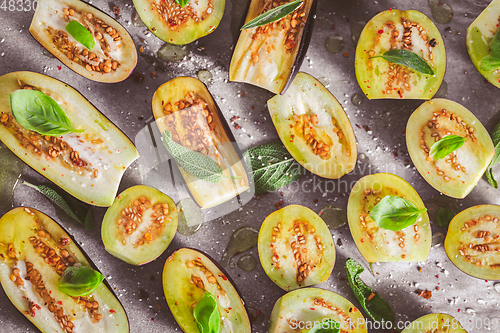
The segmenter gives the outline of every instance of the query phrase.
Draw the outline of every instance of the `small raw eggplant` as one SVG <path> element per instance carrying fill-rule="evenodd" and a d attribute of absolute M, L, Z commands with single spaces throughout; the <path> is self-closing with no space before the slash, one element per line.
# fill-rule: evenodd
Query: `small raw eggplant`
<path fill-rule="evenodd" d="M 336 179 L 352 171 L 356 163 L 357 153 L 356 140 L 352 126 L 345 112 L 340 104 L 330 92 L 315 78 L 305 73 L 299 72 L 284 95 L 276 95 L 267 102 L 271 117 L 282 142 L 293 157 L 304 167 L 311 172 L 322 177 Z"/>
<path fill-rule="evenodd" d="M 163 272 L 163 288 L 168 305 L 175 319 L 185 333 L 200 333 L 192 310 L 206 293 L 210 293 L 215 297 L 222 324 L 220 332 L 225 333 L 235 332 L 242 333 L 251 333 L 250 321 L 243 302 L 226 273 L 210 258 L 197 250 L 186 248 L 182 248 L 175 251 L 166 261 Z"/>
<path fill-rule="evenodd" d="M 0 220 L 0 281 L 5 292 L 16 308 L 44 333 L 73 332 L 85 333 L 129 332 L 129 324 L 125 311 L 107 284 L 101 282 L 90 295 L 73 297 L 59 291 L 59 280 L 68 267 L 88 267 L 93 265 L 87 261 L 85 255 L 67 233 L 54 221 L 44 214 L 31 208 L 15 208 L 3 216 Z"/>
<path fill-rule="evenodd" d="M 137 60 L 137 54 L 134 42 L 126 30 L 117 22 L 109 16 L 96 8 L 78 0 L 39 0 L 29 31 L 38 42 L 67 66 L 77 73 L 91 80 L 108 83 L 119 82 L 125 80 L 136 66 Z M 81 37 L 77 40 L 67 29 L 68 23 L 74 21 L 78 22 L 81 29 L 87 29 L 86 39 Z M 89 43 L 95 44 L 89 49 Z"/>
<path fill-rule="evenodd" d="M 153 97 L 152 106 L 155 119 L 161 134 L 166 130 L 171 132 L 173 142 L 200 153 L 214 160 L 221 167 L 223 178 L 216 183 L 198 178 L 179 166 L 180 171 L 191 194 L 201 208 L 209 208 L 224 203 L 249 188 L 249 181 L 243 161 L 233 145 L 235 141 L 221 113 L 209 92 L 203 83 L 195 78 L 187 77 L 180 77 L 167 82 L 159 87 Z"/>
<path fill-rule="evenodd" d="M 75 90 L 64 83 L 44 75 L 31 72 L 14 72 L 0 77 L 0 140 L 13 152 L 26 163 L 38 172 L 75 197 L 87 203 L 98 206 L 110 206 L 113 202 L 121 179 L 127 167 L 139 156 L 137 151 L 129 139 L 82 96 Z M 73 125 L 84 132 L 52 136 L 41 135 L 34 131 L 23 128 L 12 115 L 10 101 L 10 94 L 21 89 L 37 90 L 42 92 L 57 102 Z"/>
<path fill-rule="evenodd" d="M 143 185 L 138 185 L 129 188 L 119 194 L 113 204 L 107 211 L 104 217 L 101 230 L 102 238 L 106 251 L 118 258 L 134 265 L 142 265 L 155 259 L 163 253 L 170 243 L 175 235 L 178 221 L 176 206 L 172 199 L 155 188 Z"/>
<path fill-rule="evenodd" d="M 219 24 L 223 16 L 225 7 L 225 0 L 188 0 L 186 5 L 182 7 L 174 0 L 133 0 L 137 12 L 144 23 L 157 37 L 170 44 L 183 45 L 188 44 L 196 40 L 213 32 Z"/>
<path fill-rule="evenodd" d="M 283 93 L 292 82 L 302 63 L 311 39 L 313 19 L 317 4 L 316 0 L 304 0 L 302 6 L 292 13 L 278 21 L 266 25 L 244 30 L 241 32 L 231 60 L 229 75 L 231 81 L 246 82 L 263 88 L 277 94 Z M 274 4 L 283 5 L 290 1 L 277 2 L 270 0 L 252 0 L 246 18 L 247 22 L 273 8 Z"/>

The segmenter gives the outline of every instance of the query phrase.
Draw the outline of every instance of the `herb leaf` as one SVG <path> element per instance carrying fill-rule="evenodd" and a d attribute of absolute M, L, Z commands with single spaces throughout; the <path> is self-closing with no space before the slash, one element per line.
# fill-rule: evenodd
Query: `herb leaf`
<path fill-rule="evenodd" d="M 430 157 L 436 160 L 444 158 L 452 152 L 460 148 L 465 142 L 466 138 L 456 135 L 449 135 L 432 144 L 429 153 Z"/>
<path fill-rule="evenodd" d="M 87 205 L 83 203 L 78 200 L 71 197 L 61 190 L 61 194 L 55 190 L 47 186 L 43 185 L 34 185 L 23 180 L 23 184 L 31 187 L 35 189 L 41 193 L 45 196 L 55 205 L 61 209 L 69 216 L 76 221 L 84 225 L 86 230 L 92 230 L 94 227 L 94 223 L 91 211 Z M 66 198 L 66 201 L 63 196 L 63 194 Z"/>
<path fill-rule="evenodd" d="M 488 181 L 495 189 L 498 189 L 498 184 L 493 175 L 493 169 L 492 171 L 493 166 L 499 163 L 500 161 L 500 121 L 495 127 L 491 135 L 492 140 L 495 148 L 495 153 L 493 158 L 485 174 Z"/>
<path fill-rule="evenodd" d="M 359 277 L 359 276 L 365 269 L 357 262 L 350 257 L 346 262 L 347 277 L 352 290 L 354 294 L 367 314 L 374 320 L 378 322 L 382 322 L 387 321 L 392 322 L 395 318 L 395 314 L 390 306 L 378 293 L 363 283 Z"/>
<path fill-rule="evenodd" d="M 293 158 L 281 142 L 273 142 L 254 147 L 243 153 L 243 156 L 247 165 L 251 166 L 251 176 L 253 177 L 255 189 L 255 194 L 259 195 L 269 191 L 274 191 L 300 178 L 305 173 L 305 169 Z"/>
<path fill-rule="evenodd" d="M 95 41 L 93 36 L 92 35 L 82 24 L 75 20 L 71 20 L 66 26 L 66 30 L 74 37 L 78 42 L 82 44 L 88 49 L 92 51 L 95 45 Z"/>
<path fill-rule="evenodd" d="M 494 177 L 493 174 L 493 170 L 491 167 L 486 170 L 485 174 L 488 181 L 493 188 L 498 189 L 498 183 Z"/>
<path fill-rule="evenodd" d="M 483 58 L 481 61 L 480 65 L 480 69 L 486 71 L 491 71 L 500 68 L 500 29 L 498 29 L 493 38 L 491 46 L 491 53 Z"/>
<path fill-rule="evenodd" d="M 310 333 L 340 333 L 340 324 L 334 320 L 332 319 L 328 319 L 321 322 L 316 322 L 314 326 L 307 332 Z"/>
<path fill-rule="evenodd" d="M 256 27 L 265 25 L 279 20 L 288 15 L 292 13 L 303 5 L 303 0 L 296 0 L 285 4 L 269 10 L 251 20 L 242 26 L 240 30 L 250 29 Z"/>
<path fill-rule="evenodd" d="M 429 75 L 434 75 L 435 73 L 432 67 L 421 57 L 417 54 L 411 51 L 403 49 L 393 49 L 386 52 L 382 55 L 374 56 L 369 59 L 378 58 L 382 58 L 387 61 L 393 63 L 402 65 L 412 69 L 418 72 Z"/>
<path fill-rule="evenodd" d="M 183 8 L 189 3 L 189 0 L 175 0 L 176 3 Z"/>
<path fill-rule="evenodd" d="M 220 316 L 217 302 L 214 296 L 210 292 L 206 292 L 200 300 L 196 305 L 193 310 L 193 314 L 197 325 L 201 333 L 219 333 L 221 329 L 220 320 Z"/>
<path fill-rule="evenodd" d="M 445 208 L 441 207 L 440 207 L 437 213 L 437 218 L 436 216 L 437 222 L 437 224 L 442 227 L 446 227 L 448 226 L 455 215 L 452 212 Z"/>
<path fill-rule="evenodd" d="M 10 101 L 12 114 L 18 123 L 24 128 L 28 130 L 32 130 L 43 135 L 55 136 L 75 132 L 80 133 L 84 131 L 83 129 L 77 129 L 73 128 L 70 121 L 65 114 L 63 110 L 55 100 L 42 92 L 35 90 L 20 89 L 10 93 Z"/>
<path fill-rule="evenodd" d="M 59 286 L 58 290 L 68 295 L 75 297 L 88 295 L 94 291 L 104 279 L 103 275 L 89 267 L 83 266 L 78 267 L 70 266 L 64 272 L 64 273 L 59 281 Z"/>
<path fill-rule="evenodd" d="M 370 216 L 381 228 L 396 231 L 401 230 L 415 223 L 422 212 L 427 212 L 427 208 L 419 209 L 410 201 L 398 196 L 386 196 L 370 211 Z"/>
<path fill-rule="evenodd" d="M 172 138 L 171 132 L 167 130 L 163 130 L 163 144 L 174 159 L 182 168 L 194 176 L 207 182 L 216 183 L 220 182 L 223 177 L 222 168 L 214 160 L 207 156 L 178 144 Z"/>

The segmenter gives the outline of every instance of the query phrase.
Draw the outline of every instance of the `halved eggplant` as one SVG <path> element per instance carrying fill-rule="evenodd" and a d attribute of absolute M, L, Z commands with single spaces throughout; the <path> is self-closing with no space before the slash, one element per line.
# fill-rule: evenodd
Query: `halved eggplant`
<path fill-rule="evenodd" d="M 12 210 L 4 215 L 0 220 L 0 281 L 5 292 L 16 308 L 44 333 L 54 332 L 83 333 L 129 332 L 129 326 L 126 314 L 120 303 L 110 289 L 102 282 L 89 296 L 73 297 L 58 290 L 60 278 L 68 267 L 93 266 L 86 258 L 80 249 L 67 233 L 54 221 L 44 214 L 34 209 L 20 207 Z"/>
<path fill-rule="evenodd" d="M 171 242 L 176 233 L 178 220 L 176 206 L 170 197 L 155 188 L 143 185 L 137 185 L 127 189 L 118 195 L 113 204 L 106 212 L 102 224 L 101 232 L 106 251 L 118 258 L 134 265 L 140 265 L 150 262 L 162 254 Z"/>
<path fill-rule="evenodd" d="M 330 92 L 315 78 L 305 73 L 299 72 L 284 95 L 276 95 L 267 102 L 272 119 L 281 140 L 290 153 L 300 164 L 313 173 L 322 177 L 336 179 L 353 170 L 356 163 L 357 153 L 356 140 L 352 126 L 345 112 L 340 104 Z"/>
<path fill-rule="evenodd" d="M 46 76 L 31 72 L 15 72 L 0 76 L 0 140 L 13 152 L 26 163 L 38 172 L 75 197 L 87 203 L 98 206 L 110 206 L 113 202 L 121 179 L 126 169 L 139 155 L 131 141 L 81 95 L 75 90 L 62 82 Z M 10 93 L 20 89 L 33 89 L 41 91 L 55 100 L 61 107 L 74 126 L 85 131 L 81 133 L 72 133 L 56 136 L 43 136 L 33 131 L 27 130 L 20 126 L 12 115 L 10 105 Z"/>
<path fill-rule="evenodd" d="M 224 177 L 217 183 L 209 182 L 196 177 L 179 166 L 180 171 L 194 199 L 201 208 L 209 208 L 227 201 L 249 188 L 249 181 L 243 161 L 233 145 L 235 141 L 221 113 L 205 85 L 199 80 L 189 77 L 178 77 L 160 86 L 154 94 L 152 102 L 153 113 L 160 131 L 169 130 L 172 134 L 173 141 L 185 147 L 203 154 L 215 160 L 222 169 Z"/>
<path fill-rule="evenodd" d="M 39 0 L 29 31 L 38 42 L 67 66 L 77 73 L 91 80 L 108 83 L 119 82 L 125 80 L 136 66 L 137 60 L 137 52 L 132 38 L 122 26 L 112 18 L 98 9 L 78 0 Z M 67 23 L 75 20 L 86 28 L 93 36 L 95 43 L 94 49 L 90 50 L 71 35 L 66 29 Z"/>
<path fill-rule="evenodd" d="M 213 32 L 219 24 L 223 16 L 225 7 L 225 0 L 188 0 L 186 5 L 182 7 L 174 0 L 133 0 L 137 12 L 144 23 L 157 37 L 170 44 L 182 45 L 190 43 Z"/>
<path fill-rule="evenodd" d="M 206 292 L 210 292 L 216 299 L 222 323 L 221 333 L 237 332 L 242 333 L 251 333 L 250 321 L 243 302 L 227 275 L 217 264 L 204 254 L 196 250 L 187 248 L 182 248 L 175 251 L 166 261 L 163 272 L 163 288 L 168 305 L 175 319 L 183 331 L 187 333 L 200 333 L 193 315 L 193 309 Z"/>
<path fill-rule="evenodd" d="M 243 30 L 240 35 L 231 60 L 229 75 L 231 81 L 246 82 L 263 88 L 277 94 L 283 93 L 292 82 L 301 65 L 306 53 L 311 37 L 314 14 L 316 10 L 317 0 L 305 0 L 299 9 L 278 21 L 259 27 Z M 290 1 L 252 0 L 249 7 L 246 23 L 276 6 L 285 4 Z"/>

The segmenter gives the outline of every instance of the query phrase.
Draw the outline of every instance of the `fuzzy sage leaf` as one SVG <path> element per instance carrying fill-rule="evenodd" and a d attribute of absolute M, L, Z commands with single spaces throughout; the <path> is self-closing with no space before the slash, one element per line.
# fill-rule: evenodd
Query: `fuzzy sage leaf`
<path fill-rule="evenodd" d="M 321 322 L 316 322 L 314 325 L 307 333 L 340 333 L 340 329 L 341 325 L 339 323 L 332 319 L 328 319 Z"/>
<path fill-rule="evenodd" d="M 356 298 L 360 302 L 361 306 L 370 317 L 377 322 L 393 322 L 395 318 L 395 314 L 389 304 L 375 291 L 363 283 L 359 277 L 359 276 L 365 269 L 357 262 L 349 257 L 346 262 L 347 277 L 351 288 Z"/>
<path fill-rule="evenodd" d="M 71 267 L 67 267 L 59 281 L 59 291 L 71 296 L 76 297 L 82 296 L 86 296 L 93 292 L 99 285 L 104 279 L 103 275 L 89 267 L 83 266 L 78 267 L 74 266 L 69 266 Z"/>
<path fill-rule="evenodd" d="M 386 196 L 370 211 L 370 216 L 381 228 L 396 231 L 402 230 L 416 222 L 421 213 L 427 212 L 427 208 L 419 209 L 410 201 L 398 196 Z"/>
<path fill-rule="evenodd" d="M 490 184 L 492 186 L 496 189 L 498 189 L 498 184 L 496 180 L 493 175 L 493 166 L 499 163 L 500 161 L 500 121 L 495 127 L 491 135 L 491 138 L 493 142 L 495 150 L 495 153 L 493 158 L 488 168 L 485 173 L 486 178 Z"/>
<path fill-rule="evenodd" d="M 500 29 L 497 29 L 497 31 L 494 36 L 491 45 L 490 50 L 491 48 L 491 53 L 483 58 L 481 61 L 480 65 L 480 69 L 484 71 L 492 71 L 497 69 L 500 68 Z"/>
<path fill-rule="evenodd" d="M 253 177 L 255 189 L 255 194 L 259 195 L 270 191 L 274 191 L 300 178 L 305 173 L 305 169 L 293 158 L 281 142 L 273 142 L 254 147 L 243 153 L 243 156 L 247 165 L 251 166 L 251 176 Z"/>
<path fill-rule="evenodd" d="M 279 20 L 283 18 L 292 13 L 303 5 L 303 0 L 296 0 L 269 10 L 262 14 L 256 17 L 245 24 L 241 28 L 241 30 L 249 29 L 265 25 Z"/>
<path fill-rule="evenodd" d="M 206 292 L 196 305 L 193 310 L 193 314 L 200 333 L 218 333 L 221 331 L 220 316 L 217 302 L 214 296 L 210 292 Z"/>
<path fill-rule="evenodd" d="M 12 114 L 18 123 L 24 128 L 28 130 L 32 130 L 43 135 L 55 136 L 75 132 L 80 133 L 84 131 L 83 129 L 77 129 L 73 128 L 71 122 L 65 114 L 63 110 L 55 100 L 42 92 L 35 90 L 20 89 L 15 91 L 10 94 L 10 101 Z"/>
<path fill-rule="evenodd" d="M 436 160 L 441 159 L 445 157 L 454 151 L 460 148 L 465 142 L 466 138 L 456 135 L 449 135 L 432 144 L 430 150 L 429 155 L 432 159 Z"/>
<path fill-rule="evenodd" d="M 66 26 L 66 29 L 71 35 L 74 38 L 80 43 L 85 46 L 88 50 L 92 51 L 94 49 L 95 43 L 94 37 L 92 35 L 82 24 L 75 20 L 71 20 Z"/>
<path fill-rule="evenodd" d="M 414 70 L 423 74 L 430 75 L 434 75 L 435 73 L 432 67 L 421 57 L 417 54 L 411 51 L 403 49 L 393 49 L 388 51 L 381 55 L 371 57 L 370 59 L 378 58 L 382 58 L 387 61 L 393 63 L 402 65 Z"/>

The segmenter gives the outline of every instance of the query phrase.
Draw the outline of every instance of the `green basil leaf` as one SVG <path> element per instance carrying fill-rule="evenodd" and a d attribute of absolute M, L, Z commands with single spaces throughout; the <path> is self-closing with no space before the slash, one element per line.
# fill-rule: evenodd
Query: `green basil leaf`
<path fill-rule="evenodd" d="M 214 296 L 207 291 L 196 305 L 193 310 L 193 314 L 200 333 L 218 333 L 221 331 L 220 316 L 217 302 Z"/>
<path fill-rule="evenodd" d="M 495 188 L 496 189 L 498 189 L 498 183 L 494 177 L 493 175 L 493 171 L 491 167 L 487 169 L 485 173 L 487 179 L 491 186 Z"/>
<path fill-rule="evenodd" d="M 436 219 L 437 219 L 437 224 L 442 227 L 446 227 L 448 226 L 455 215 L 450 211 L 449 210 L 442 207 L 440 207 L 438 211 Z"/>
<path fill-rule="evenodd" d="M 86 48 L 92 51 L 95 45 L 95 41 L 93 36 L 82 24 L 75 20 L 71 20 L 66 26 L 66 29 L 71 36 L 76 39 L 79 43 L 83 44 Z"/>
<path fill-rule="evenodd" d="M 189 3 L 189 0 L 175 0 L 176 3 L 183 8 Z"/>
<path fill-rule="evenodd" d="M 359 277 L 359 276 L 365 269 L 357 262 L 349 257 L 346 262 L 347 277 L 351 288 L 355 296 L 367 314 L 376 322 L 393 322 L 395 318 L 395 314 L 389 304 L 375 291 L 363 283 Z"/>
<path fill-rule="evenodd" d="M 298 179 L 305 173 L 305 169 L 293 158 L 281 142 L 273 142 L 254 147 L 243 153 L 243 156 L 247 165 L 251 166 L 251 176 L 253 177 L 255 189 L 255 194 L 259 195 L 270 191 L 274 191 Z"/>
<path fill-rule="evenodd" d="M 328 319 L 321 322 L 316 322 L 312 329 L 309 330 L 308 333 L 340 333 L 340 324 L 334 320 L 332 319 Z"/>
<path fill-rule="evenodd" d="M 495 153 L 493 158 L 488 168 L 485 173 L 486 178 L 490 184 L 490 185 L 496 189 L 498 189 L 498 184 L 493 175 L 493 169 L 492 171 L 493 166 L 499 163 L 500 161 L 500 123 L 498 123 L 495 127 L 491 135 L 495 150 Z"/>
<path fill-rule="evenodd" d="M 491 49 L 491 53 L 483 58 L 481 61 L 480 65 L 480 69 L 486 71 L 491 71 L 500 68 L 500 29 L 498 29 L 493 38 L 490 49 Z"/>
<path fill-rule="evenodd" d="M 417 54 L 411 51 L 403 49 L 393 49 L 386 52 L 382 55 L 374 56 L 369 59 L 378 58 L 382 58 L 387 61 L 393 63 L 402 65 L 412 69 L 418 72 L 428 75 L 434 75 L 435 73 L 432 67 L 421 57 Z"/>
<path fill-rule="evenodd" d="M 292 13 L 303 5 L 303 0 L 296 0 L 269 10 L 262 14 L 256 17 L 245 24 L 241 28 L 241 30 L 249 29 L 268 24 L 279 20 Z"/>
<path fill-rule="evenodd" d="M 452 152 L 460 148 L 465 142 L 466 138 L 456 135 L 448 135 L 436 142 L 431 146 L 429 154 L 431 158 L 435 160 L 442 159 L 448 155 Z"/>
<path fill-rule="evenodd" d="M 386 196 L 370 211 L 370 216 L 381 228 L 396 231 L 402 230 L 416 222 L 421 213 L 426 212 L 427 208 L 421 209 L 417 208 L 411 201 L 398 196 Z"/>
<path fill-rule="evenodd" d="M 24 128 L 28 130 L 32 130 L 43 135 L 55 136 L 75 132 L 80 133 L 84 131 L 83 129 L 77 129 L 73 128 L 70 121 L 65 114 L 63 110 L 56 101 L 47 95 L 41 92 L 36 90 L 21 89 L 15 91 L 10 94 L 10 101 L 12 114 L 18 123 Z"/>
<path fill-rule="evenodd" d="M 59 291 L 71 296 L 75 297 L 82 296 L 86 296 L 92 293 L 99 285 L 104 279 L 103 275 L 89 267 L 83 266 L 78 267 L 70 266 L 64 272 L 62 276 L 59 281 Z"/>

